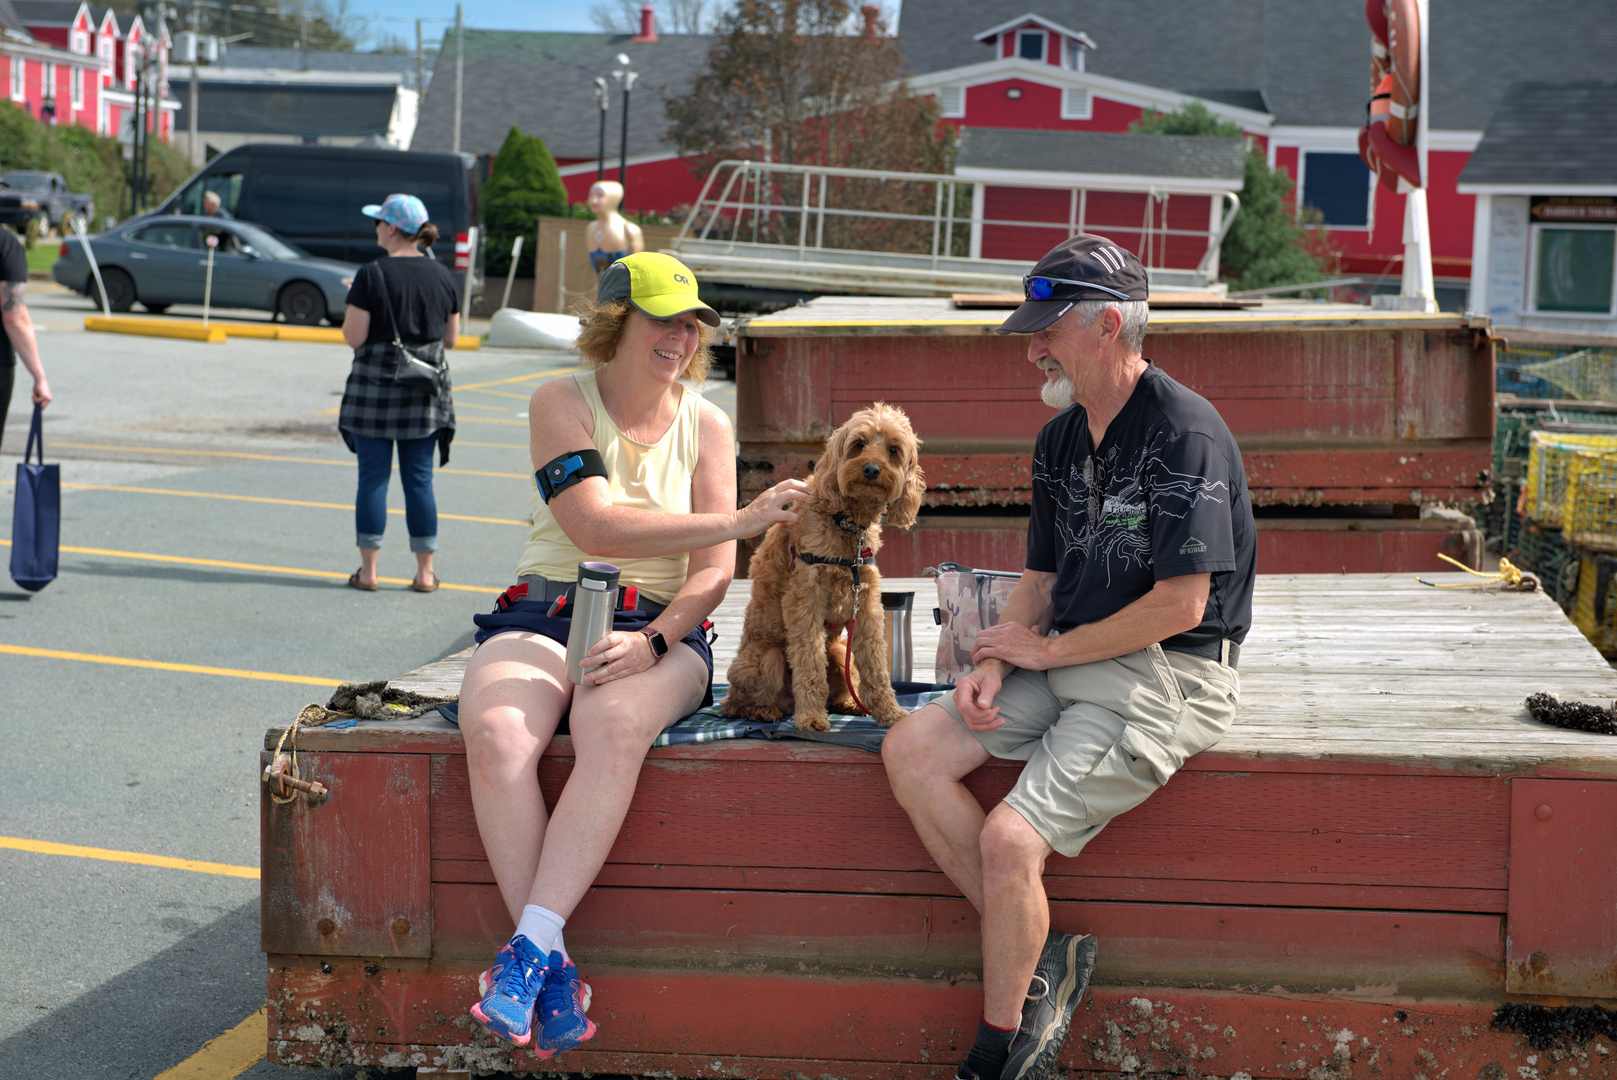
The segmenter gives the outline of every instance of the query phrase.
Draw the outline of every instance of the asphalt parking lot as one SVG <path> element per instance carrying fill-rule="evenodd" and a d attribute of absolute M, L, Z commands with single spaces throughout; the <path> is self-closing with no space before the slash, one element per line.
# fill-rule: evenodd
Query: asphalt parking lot
<path fill-rule="evenodd" d="M 62 464 L 63 518 L 60 578 L 35 595 L 0 577 L 0 1067 L 0 1079 L 337 1076 L 267 1065 L 253 1017 L 264 1005 L 264 968 L 258 940 L 258 753 L 266 727 L 329 695 L 333 681 L 393 677 L 469 645 L 472 620 L 508 582 L 524 539 L 532 480 L 526 445 L 528 396 L 539 382 L 579 370 L 575 354 L 492 348 L 451 354 L 459 428 L 450 463 L 437 476 L 442 590 L 415 594 L 398 482 L 393 483 L 379 593 L 352 591 L 354 462 L 334 430 L 350 353 L 343 347 L 240 339 L 210 344 L 85 332 L 87 299 L 36 283 L 28 294 L 56 401 L 46 412 L 46 459 Z M 28 429 L 28 377 L 23 369 L 0 449 L 0 539 L 8 562 L 14 473 Z M 716 381 L 705 392 L 734 414 L 733 385 Z M 262 322 L 262 313 L 218 313 Z"/>

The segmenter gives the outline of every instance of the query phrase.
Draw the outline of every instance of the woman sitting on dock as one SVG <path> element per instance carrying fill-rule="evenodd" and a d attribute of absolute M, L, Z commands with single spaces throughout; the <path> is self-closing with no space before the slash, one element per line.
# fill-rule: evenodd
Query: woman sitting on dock
<path fill-rule="evenodd" d="M 516 931 L 482 980 L 483 997 L 470 1011 L 486 1029 L 521 1046 L 534 1038 L 536 1000 L 539 1058 L 548 1058 L 591 1038 L 596 1027 L 584 1016 L 588 995 L 563 941 L 563 926 L 603 865 L 627 812 L 645 754 L 662 729 L 711 702 L 712 655 L 703 624 L 723 598 L 734 573 L 735 542 L 797 517 L 782 505 L 807 491 L 801 481 L 783 481 L 737 511 L 734 442 L 728 418 L 681 382 L 699 383 L 709 370 L 711 329 L 720 317 L 698 299 L 695 276 L 666 254 L 635 253 L 604 272 L 577 344 L 591 371 L 541 384 L 530 400 L 530 443 L 536 478 L 532 531 L 517 571 L 519 583 L 502 595 L 494 612 L 476 618 L 478 648 L 467 668 L 459 702 L 478 831 Z M 549 613 L 574 582 L 578 562 L 604 559 L 620 567 L 623 596 L 632 585 L 638 594 L 589 653 L 582 686 L 565 678 L 569 617 Z M 566 716 L 576 763 L 549 816 L 537 780 L 538 762 Z"/>

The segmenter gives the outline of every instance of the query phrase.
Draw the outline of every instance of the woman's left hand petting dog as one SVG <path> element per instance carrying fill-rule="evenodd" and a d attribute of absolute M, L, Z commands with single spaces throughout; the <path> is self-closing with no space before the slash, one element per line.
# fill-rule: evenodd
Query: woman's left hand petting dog
<path fill-rule="evenodd" d="M 881 545 L 882 523 L 907 530 L 915 521 L 926 486 L 918 461 L 919 442 L 903 410 L 879 402 L 854 414 L 832 434 L 809 479 L 810 489 L 795 522 L 773 525 L 750 562 L 751 594 L 738 653 L 728 670 L 729 692 L 720 709 L 723 715 L 770 723 L 792 712 L 798 730 L 829 730 L 829 713 L 853 714 L 867 712 L 886 728 L 906 716 L 892 690 L 881 600 L 881 579 L 873 560 Z M 844 636 L 851 637 L 852 663 L 847 663 Z"/>

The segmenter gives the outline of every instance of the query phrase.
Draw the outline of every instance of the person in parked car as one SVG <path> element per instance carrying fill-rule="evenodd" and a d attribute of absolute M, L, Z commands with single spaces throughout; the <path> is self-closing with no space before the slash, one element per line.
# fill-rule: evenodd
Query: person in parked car
<path fill-rule="evenodd" d="M 13 390 L 16 360 L 20 358 L 33 380 L 32 401 L 47 406 L 53 398 L 41 361 L 30 314 L 24 300 L 28 270 L 25 249 L 11 230 L 0 229 L 0 325 L 5 330 L 0 342 L 0 438 L 3 430 Z"/>
<path fill-rule="evenodd" d="M 406 505 L 406 524 L 418 566 L 411 588 L 418 592 L 434 592 L 439 586 L 433 562 L 437 545 L 437 513 L 432 481 L 434 447 L 438 450 L 440 466 L 447 463 L 456 425 L 449 376 L 442 349 L 453 347 L 459 331 L 460 298 L 450 271 L 437 261 L 422 257 L 422 248 L 436 243 L 438 232 L 419 197 L 393 193 L 382 204 L 365 206 L 362 212 L 376 220 L 376 239 L 387 255 L 360 268 L 349 291 L 342 330 L 345 341 L 356 351 L 339 411 L 339 429 L 347 445 L 359 456 L 356 502 L 356 539 L 362 566 L 347 580 L 350 587 L 364 591 L 377 591 L 377 561 L 386 523 L 386 497 L 396 445 Z M 441 370 L 436 394 L 399 383 L 395 337 L 407 346 L 421 346 Z"/>
<path fill-rule="evenodd" d="M 227 210 L 223 208 L 221 196 L 217 192 L 208 191 L 203 194 L 202 201 L 202 211 L 204 216 L 209 216 L 227 220 L 233 219 L 233 215 Z"/>

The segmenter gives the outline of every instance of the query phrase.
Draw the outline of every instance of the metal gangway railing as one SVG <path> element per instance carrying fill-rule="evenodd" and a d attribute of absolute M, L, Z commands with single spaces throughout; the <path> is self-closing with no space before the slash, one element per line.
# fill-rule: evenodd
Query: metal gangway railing
<path fill-rule="evenodd" d="M 1240 208 L 1235 191 L 1210 191 L 1206 186 L 1052 187 L 1048 179 L 978 181 L 953 175 L 727 160 L 715 164 L 671 248 L 705 279 L 766 287 L 908 295 L 940 295 L 964 291 L 1019 292 L 1027 259 L 982 259 L 984 229 L 1005 228 L 1139 236 L 1136 248 L 1155 288 L 1206 289 L 1217 281 L 1219 247 Z M 984 216 L 986 186 L 1067 192 L 1067 219 L 1018 220 Z M 1145 194 L 1144 214 L 1135 222 L 1100 220 L 1090 207 L 1092 192 Z M 1168 200 L 1176 193 L 1212 199 L 1207 229 L 1168 226 Z M 1169 266 L 1169 241 L 1179 237 L 1198 237 L 1205 245 L 1195 266 Z"/>

